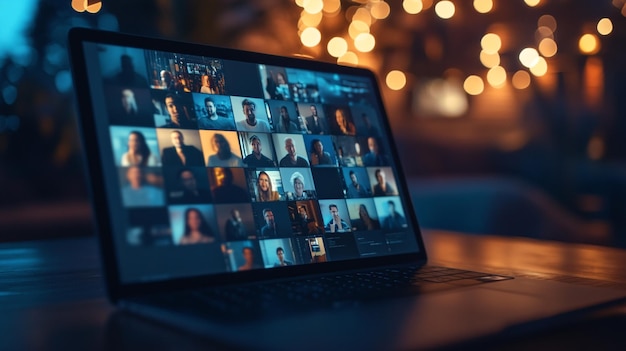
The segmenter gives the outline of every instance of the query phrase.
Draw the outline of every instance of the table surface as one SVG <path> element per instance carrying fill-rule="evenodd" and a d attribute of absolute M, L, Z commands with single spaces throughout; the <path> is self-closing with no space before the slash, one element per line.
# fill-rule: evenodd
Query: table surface
<path fill-rule="evenodd" d="M 100 270 L 99 254 L 95 237 L 0 244 L 0 329 L 0 347 L 4 350 L 85 350 L 136 350 L 140 348 L 163 349 L 224 349 L 205 340 L 117 310 L 106 301 Z M 574 244 L 519 238 L 471 235 L 438 231 L 426 231 L 425 240 L 431 263 L 435 264 L 511 275 L 570 281 L 586 284 L 626 286 L 626 250 L 588 245 Z M 585 320 L 516 340 L 487 344 L 484 348 L 533 349 L 552 349 L 566 346 L 626 349 L 626 338 L 621 336 L 626 326 L 626 305 L 591 313 Z"/>

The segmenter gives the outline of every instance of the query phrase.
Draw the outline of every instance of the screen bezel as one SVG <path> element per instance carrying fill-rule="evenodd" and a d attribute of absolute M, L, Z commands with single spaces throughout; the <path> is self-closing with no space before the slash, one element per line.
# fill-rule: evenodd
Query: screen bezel
<path fill-rule="evenodd" d="M 114 302 L 122 298 L 144 295 L 150 293 L 220 285 L 249 283 L 266 280 L 316 274 L 321 274 L 335 271 L 387 266 L 408 263 L 426 263 L 427 256 L 419 226 L 410 197 L 410 194 L 379 89 L 377 79 L 372 71 L 362 68 L 343 66 L 300 58 L 284 57 L 231 49 L 109 32 L 80 28 L 72 28 L 69 33 L 69 49 L 72 72 L 78 110 L 78 122 L 82 143 L 92 205 L 95 230 L 99 238 L 104 273 L 109 298 Z M 165 281 L 124 283 L 121 281 L 107 195 L 104 188 L 103 169 L 98 143 L 89 83 L 87 78 L 87 65 L 84 48 L 85 43 L 127 46 L 143 49 L 176 52 L 184 54 L 215 57 L 221 59 L 302 69 L 352 75 L 366 78 L 372 83 L 373 91 L 382 115 L 380 122 L 385 135 L 392 147 L 388 151 L 392 158 L 397 172 L 399 192 L 404 200 L 406 208 L 405 214 L 410 221 L 418 248 L 418 252 L 386 256 L 320 263 L 313 265 L 299 265 L 277 269 L 268 269 L 169 279 Z"/>

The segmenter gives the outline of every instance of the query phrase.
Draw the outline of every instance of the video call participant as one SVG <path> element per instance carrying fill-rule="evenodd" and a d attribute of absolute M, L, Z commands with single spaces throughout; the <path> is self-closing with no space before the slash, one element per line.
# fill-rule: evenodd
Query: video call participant
<path fill-rule="evenodd" d="M 329 210 L 331 214 L 332 218 L 327 224 L 325 230 L 330 233 L 343 232 L 350 231 L 351 230 L 348 224 L 344 220 L 340 218 L 339 213 L 338 207 L 334 204 L 329 204 Z"/>
<path fill-rule="evenodd" d="M 169 71 L 165 70 L 161 70 L 160 72 L 161 84 L 164 89 L 172 93 L 182 93 L 185 91 L 185 87 L 179 82 L 175 80 L 173 74 Z"/>
<path fill-rule="evenodd" d="M 280 116 L 277 122 L 276 131 L 286 133 L 298 133 L 301 131 L 296 124 L 290 118 L 288 110 L 286 106 L 280 106 Z"/>
<path fill-rule="evenodd" d="M 330 154 L 328 152 L 324 151 L 324 147 L 322 142 L 318 139 L 314 139 L 311 141 L 310 152 L 310 158 L 312 166 L 323 165 L 332 165 L 332 162 Z"/>
<path fill-rule="evenodd" d="M 269 176 L 265 171 L 261 171 L 258 175 L 257 180 L 257 201 L 262 202 L 273 201 L 277 201 L 280 199 L 280 195 L 277 191 L 273 190 L 272 182 Z"/>
<path fill-rule="evenodd" d="M 359 218 L 355 220 L 352 220 L 352 225 L 358 230 L 373 230 L 378 229 L 380 225 L 378 220 L 372 218 L 369 213 L 366 206 L 362 203 L 359 207 Z"/>
<path fill-rule="evenodd" d="M 212 243 L 215 241 L 215 237 L 209 225 L 199 210 L 195 208 L 188 208 L 185 213 L 184 233 L 179 242 L 180 245 L 207 243 Z"/>
<path fill-rule="evenodd" d="M 277 230 L 274 215 L 272 210 L 268 208 L 264 208 L 262 214 L 263 212 L 263 217 L 265 221 L 265 225 L 260 229 L 260 236 L 264 238 L 271 237 L 277 237 Z"/>
<path fill-rule="evenodd" d="M 239 210 L 235 209 L 231 209 L 231 217 L 226 220 L 224 228 L 225 228 L 226 240 L 231 241 L 243 240 L 247 239 L 246 229 L 241 217 Z"/>
<path fill-rule="evenodd" d="M 282 167 L 309 167 L 309 164 L 307 160 L 297 155 L 295 145 L 292 138 L 288 137 L 284 139 L 285 149 L 287 151 L 287 155 L 286 155 L 280 160 L 279 165 Z"/>
<path fill-rule="evenodd" d="M 374 196 L 395 195 L 397 194 L 396 190 L 390 183 L 386 181 L 386 175 L 384 170 L 380 169 L 375 169 L 375 176 L 378 183 L 374 185 L 373 192 Z"/>
<path fill-rule="evenodd" d="M 395 203 L 391 200 L 387 201 L 388 207 L 388 216 L 383 219 L 382 224 L 382 229 L 400 229 L 407 226 L 406 219 L 400 213 L 395 210 Z"/>
<path fill-rule="evenodd" d="M 338 108 L 335 112 L 335 117 L 339 133 L 345 135 L 350 135 L 352 136 L 356 134 L 356 129 L 354 123 L 350 120 L 349 116 L 346 111 L 342 108 Z"/>
<path fill-rule="evenodd" d="M 209 156 L 207 162 L 207 167 L 243 167 L 243 161 L 236 154 L 232 153 L 230 145 L 228 141 L 224 135 L 219 133 L 214 133 L 211 139 L 212 148 L 215 154 Z"/>
<path fill-rule="evenodd" d="M 285 260 L 284 255 L 284 249 L 281 247 L 277 247 L 276 249 L 276 253 L 278 260 L 279 261 L 274 264 L 274 267 L 286 266 L 290 266 L 294 264 L 291 261 Z"/>
<path fill-rule="evenodd" d="M 380 147 L 377 138 L 373 137 L 368 137 L 368 146 L 369 152 L 363 156 L 363 162 L 364 166 L 368 167 L 373 166 L 389 166 L 389 161 L 386 155 L 382 155 L 380 151 Z"/>
<path fill-rule="evenodd" d="M 128 184 L 122 188 L 122 197 L 124 205 L 131 207 L 146 206 L 164 206 L 164 195 L 161 189 L 151 185 L 146 184 L 143 169 L 137 166 L 130 166 L 126 172 L 126 177 Z"/>
<path fill-rule="evenodd" d="M 217 113 L 215 102 L 212 98 L 208 97 L 204 99 L 205 108 L 207 112 L 208 116 L 206 117 L 202 117 L 198 119 L 198 128 L 201 129 L 234 130 L 235 129 L 234 125 L 234 121 L 228 118 L 219 117 Z"/>
<path fill-rule="evenodd" d="M 318 114 L 317 106 L 311 104 L 310 108 L 311 112 L 310 116 L 305 117 L 307 128 L 311 134 L 326 134 L 328 129 L 325 119 L 321 118 Z"/>
<path fill-rule="evenodd" d="M 249 202 L 249 195 L 246 190 L 232 183 L 234 179 L 231 168 L 226 168 L 218 167 L 213 170 L 217 186 L 213 190 L 213 200 L 218 203 L 232 203 Z"/>
<path fill-rule="evenodd" d="M 252 135 L 249 140 L 252 147 L 253 152 L 245 157 L 243 161 L 248 167 L 275 167 L 276 165 L 274 161 L 268 157 L 262 154 L 262 145 L 261 141 L 257 135 Z"/>
<path fill-rule="evenodd" d="M 184 107 L 181 104 L 179 98 L 175 95 L 169 94 L 165 97 L 164 101 L 168 114 L 170 118 L 168 122 L 160 128 L 174 128 L 195 129 L 196 127 L 193 123 L 188 120 Z"/>
<path fill-rule="evenodd" d="M 316 223 L 313 219 L 309 218 L 307 208 L 304 206 L 299 206 L 298 210 L 300 218 L 300 222 L 301 230 L 303 235 L 314 235 L 323 233 L 323 228 Z"/>
<path fill-rule="evenodd" d="M 135 69 L 132 57 L 130 55 L 124 54 L 120 56 L 120 72 L 112 77 L 110 82 L 124 87 L 145 88 L 149 87 L 146 78 L 136 72 Z"/>
<path fill-rule="evenodd" d="M 175 197 L 176 202 L 181 203 L 193 203 L 206 202 L 211 200 L 210 192 L 207 190 L 198 188 L 196 178 L 194 174 L 191 170 L 187 168 L 182 168 L 178 173 L 178 179 L 181 191 L 179 193 L 180 195 Z"/>
<path fill-rule="evenodd" d="M 242 266 L 238 267 L 238 271 L 242 271 L 254 269 L 261 268 L 256 262 L 255 253 L 253 248 L 249 247 L 245 246 L 247 247 L 243 247 L 242 252 L 244 263 Z"/>
<path fill-rule="evenodd" d="M 243 113 L 246 118 L 238 122 L 237 123 L 237 129 L 241 131 L 258 132 L 265 132 L 269 133 L 271 131 L 269 125 L 266 121 L 257 119 L 255 112 L 256 108 L 256 104 L 252 101 L 248 99 L 244 99 L 242 102 Z"/>
<path fill-rule="evenodd" d="M 184 137 L 181 131 L 175 130 L 170 133 L 170 137 L 173 147 L 164 148 L 162 152 L 162 161 L 163 165 L 172 166 L 205 166 L 202 152 L 194 146 L 184 144 Z"/>
<path fill-rule="evenodd" d="M 300 172 L 294 172 L 291 177 L 290 181 L 294 189 L 294 193 L 289 193 L 286 200 L 305 200 L 309 199 L 309 195 L 304 191 L 305 186 L 304 177 Z"/>
<path fill-rule="evenodd" d="M 369 196 L 369 191 L 363 185 L 358 182 L 357 175 L 353 170 L 349 171 L 349 175 L 351 182 L 347 186 L 347 196 L 350 198 L 366 197 Z"/>
<path fill-rule="evenodd" d="M 121 166 L 159 166 L 159 162 L 156 156 L 151 154 L 151 151 L 147 144 L 146 140 L 142 132 L 136 131 L 131 131 L 129 134 L 127 144 L 128 150 L 121 156 Z"/>
<path fill-rule="evenodd" d="M 211 82 L 209 75 L 205 74 L 203 74 L 201 79 L 201 83 L 202 85 L 200 89 L 200 93 L 209 94 L 218 94 L 218 91 L 212 87 Z M 205 102 L 206 104 L 206 99 Z"/>

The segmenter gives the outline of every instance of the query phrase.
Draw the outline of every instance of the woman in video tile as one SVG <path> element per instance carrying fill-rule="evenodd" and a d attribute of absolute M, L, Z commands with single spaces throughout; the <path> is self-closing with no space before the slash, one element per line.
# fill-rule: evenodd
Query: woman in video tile
<path fill-rule="evenodd" d="M 294 192 L 287 195 L 287 200 L 306 200 L 310 198 L 305 190 L 305 186 L 304 177 L 301 173 L 296 171 L 291 176 L 290 181 L 294 189 Z"/>
<path fill-rule="evenodd" d="M 201 79 L 202 83 L 201 90 L 200 88 L 200 93 L 209 94 L 218 94 L 217 89 L 212 88 L 211 79 L 210 75 L 204 74 Z"/>
<path fill-rule="evenodd" d="M 332 165 L 332 162 L 330 154 L 328 152 L 324 151 L 324 147 L 320 139 L 312 139 L 310 147 L 310 160 L 312 166 L 323 165 Z"/>
<path fill-rule="evenodd" d="M 128 138 L 128 151 L 122 155 L 121 162 L 121 166 L 158 166 L 159 162 L 156 156 L 152 154 L 146 142 L 144 135 L 138 131 L 130 131 Z"/>
<path fill-rule="evenodd" d="M 207 165 L 210 167 L 244 167 L 243 162 L 241 158 L 236 155 L 231 151 L 231 147 L 227 139 L 221 133 L 217 133 L 213 135 L 211 142 L 212 142 L 213 152 L 214 150 L 215 154 L 208 157 Z"/>
<path fill-rule="evenodd" d="M 380 225 L 378 220 L 372 218 L 369 213 L 367 208 L 363 203 L 359 207 L 359 220 L 352 223 L 357 230 L 371 230 L 378 229 Z"/>
<path fill-rule="evenodd" d="M 350 135 L 352 136 L 356 134 L 356 129 L 354 124 L 351 119 L 346 110 L 342 108 L 338 108 L 335 112 L 335 117 L 339 133 L 345 135 Z"/>
<path fill-rule="evenodd" d="M 278 201 L 280 198 L 278 191 L 273 190 L 273 186 L 271 180 L 269 176 L 265 171 L 261 171 L 257 178 L 257 183 L 258 201 L 261 202 L 274 201 Z"/>
<path fill-rule="evenodd" d="M 185 222 L 184 233 L 179 242 L 180 245 L 194 244 L 207 243 L 214 243 L 215 238 L 209 225 L 198 209 L 194 208 L 188 208 L 185 213 Z"/>

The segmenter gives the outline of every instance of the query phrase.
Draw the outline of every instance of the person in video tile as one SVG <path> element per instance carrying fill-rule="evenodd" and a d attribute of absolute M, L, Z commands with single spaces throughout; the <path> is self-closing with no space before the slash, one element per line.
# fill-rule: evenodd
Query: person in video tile
<path fill-rule="evenodd" d="M 247 235 L 245 226 L 241 217 L 239 210 L 235 209 L 231 209 L 231 217 L 227 219 L 225 223 L 225 227 L 226 239 L 230 241 L 242 240 L 247 239 Z"/>
<path fill-rule="evenodd" d="M 150 149 L 142 132 L 136 131 L 130 131 L 127 144 L 129 150 L 123 154 L 121 158 L 121 166 L 159 166 L 159 161 L 155 155 L 152 155 Z"/>
<path fill-rule="evenodd" d="M 176 80 L 171 72 L 166 70 L 160 71 L 161 84 L 164 89 L 172 93 L 182 93 L 185 91 L 185 87 Z"/>
<path fill-rule="evenodd" d="M 351 182 L 347 186 L 347 197 L 352 198 L 364 197 L 369 196 L 369 192 L 366 187 L 359 183 L 357 176 L 355 172 L 351 170 L 349 173 L 349 175 Z"/>
<path fill-rule="evenodd" d="M 381 154 L 380 146 L 377 138 L 373 137 L 368 137 L 368 144 L 369 152 L 363 156 L 363 163 L 365 167 L 374 166 L 389 166 L 389 161 L 387 156 Z"/>
<path fill-rule="evenodd" d="M 257 180 L 257 191 L 258 195 L 257 199 L 259 202 L 276 201 L 280 200 L 280 195 L 277 191 L 273 190 L 272 182 L 269 176 L 265 171 L 261 171 L 258 175 Z"/>
<path fill-rule="evenodd" d="M 246 246 L 242 250 L 242 254 L 244 259 L 244 263 L 242 266 L 238 267 L 238 271 L 242 271 L 254 269 L 261 268 L 256 262 L 255 253 L 254 249 Z"/>
<path fill-rule="evenodd" d="M 142 168 L 137 166 L 130 166 L 126 172 L 126 177 L 128 184 L 122 188 L 122 198 L 125 205 L 130 207 L 151 206 L 164 206 L 164 195 L 162 190 L 145 182 L 145 176 Z"/>
<path fill-rule="evenodd" d="M 310 108 L 311 112 L 310 116 L 305 117 L 307 128 L 311 134 L 326 134 L 328 129 L 325 119 L 321 118 L 318 114 L 317 106 L 311 104 Z"/>
<path fill-rule="evenodd" d="M 299 133 L 300 131 L 299 127 L 292 121 L 288 110 L 286 106 L 280 106 L 280 116 L 277 122 L 276 131 L 286 133 Z"/>
<path fill-rule="evenodd" d="M 262 154 L 262 144 L 260 139 L 257 135 L 253 135 L 249 138 L 252 148 L 253 152 L 244 158 L 243 162 L 249 167 L 275 167 L 276 165 L 274 161 L 268 157 Z"/>
<path fill-rule="evenodd" d="M 275 267 L 286 266 L 290 266 L 294 264 L 291 261 L 285 260 L 284 255 L 284 249 L 281 247 L 277 247 L 276 249 L 276 253 L 278 260 L 279 261 L 274 264 Z"/>
<path fill-rule="evenodd" d="M 210 192 L 207 190 L 198 188 L 196 178 L 193 172 L 190 169 L 184 168 L 178 172 L 178 178 L 182 191 L 179 197 L 176 198 L 176 202 L 181 203 L 196 203 L 210 200 Z"/>
<path fill-rule="evenodd" d="M 400 213 L 396 211 L 394 201 L 390 200 L 387 202 L 388 206 L 388 216 L 383 219 L 382 224 L 382 229 L 400 229 L 407 226 L 406 220 Z"/>
<path fill-rule="evenodd" d="M 200 93 L 209 94 L 218 94 L 218 91 L 212 87 L 210 76 L 206 74 L 204 74 L 201 79 L 201 83 L 202 85 L 200 89 Z"/>
<path fill-rule="evenodd" d="M 148 84 L 146 78 L 136 72 L 134 66 L 133 59 L 130 55 L 124 54 L 120 56 L 120 72 L 111 78 L 112 82 L 122 86 L 128 87 L 147 88 Z"/>
<path fill-rule="evenodd" d="M 301 226 L 301 230 L 303 235 L 314 235 L 323 233 L 323 228 L 317 224 L 316 220 L 309 218 L 307 208 L 304 206 L 299 206 L 298 211 L 300 216 Z"/>
<path fill-rule="evenodd" d="M 375 176 L 378 183 L 374 185 L 373 192 L 374 196 L 395 195 L 397 194 L 396 190 L 390 183 L 386 181 L 386 175 L 384 170 L 380 169 L 376 169 Z"/>
<path fill-rule="evenodd" d="M 196 127 L 193 123 L 189 121 L 185 112 L 184 108 L 181 104 L 177 95 L 167 94 L 164 101 L 170 120 L 164 125 L 160 127 L 165 128 L 176 128 L 195 129 Z"/>
<path fill-rule="evenodd" d="M 320 139 L 314 139 L 311 141 L 310 152 L 310 158 L 312 166 L 323 165 L 332 165 L 332 162 L 330 154 L 328 152 L 324 151 L 324 147 Z"/>
<path fill-rule="evenodd" d="M 202 117 L 198 119 L 198 128 L 203 129 L 230 130 L 234 130 L 234 121 L 231 119 L 218 116 L 215 102 L 213 98 L 207 96 L 204 101 L 205 108 L 207 112 L 208 117 Z"/>
<path fill-rule="evenodd" d="M 237 123 L 237 129 L 241 131 L 262 132 L 271 132 L 269 125 L 266 121 L 257 119 L 255 114 L 256 108 L 256 104 L 252 101 L 248 99 L 244 99 L 242 102 L 243 113 L 246 118 L 238 122 Z"/>
<path fill-rule="evenodd" d="M 279 163 L 281 167 L 309 167 L 308 161 L 302 157 L 298 156 L 294 142 L 292 138 L 288 137 L 284 139 L 285 148 L 288 154 L 281 159 Z"/>
<path fill-rule="evenodd" d="M 301 173 L 296 171 L 291 176 L 290 181 L 294 189 L 294 193 L 289 193 L 287 197 L 288 200 L 305 200 L 309 199 L 309 195 L 305 191 L 305 186 L 304 177 Z"/>
<path fill-rule="evenodd" d="M 379 226 L 378 220 L 372 218 L 369 213 L 367 208 L 363 203 L 359 207 L 359 219 L 352 222 L 355 227 L 359 230 L 373 230 L 378 228 Z"/>
<path fill-rule="evenodd" d="M 249 202 L 249 195 L 244 189 L 234 184 L 233 183 L 233 174 L 230 168 L 215 167 L 213 170 L 217 186 L 213 190 L 213 198 L 215 202 L 222 203 L 232 203 Z"/>
<path fill-rule="evenodd" d="M 334 204 L 329 204 L 329 210 L 331 214 L 332 218 L 327 224 L 325 230 L 330 233 L 343 232 L 350 231 L 350 227 L 348 225 L 344 220 L 340 218 L 339 213 L 338 207 Z"/>
<path fill-rule="evenodd" d="M 260 236 L 264 238 L 271 237 L 277 237 L 277 230 L 274 215 L 272 210 L 266 207 L 263 211 L 263 217 L 265 221 L 265 225 L 260 229 Z"/>
<path fill-rule="evenodd" d="M 171 140 L 173 147 L 164 148 L 162 152 L 162 161 L 163 165 L 172 166 L 205 166 L 202 151 L 194 146 L 184 144 L 184 136 L 182 132 L 177 130 L 173 130 L 170 135 Z"/>
<path fill-rule="evenodd" d="M 231 150 L 230 144 L 223 134 L 217 133 L 212 136 L 211 141 L 213 149 L 215 154 L 209 156 L 206 164 L 210 167 L 243 167 L 243 162 L 241 158 L 234 154 Z"/>
<path fill-rule="evenodd" d="M 351 135 L 351 136 L 356 134 L 356 129 L 354 123 L 351 121 L 349 116 L 345 109 L 341 108 L 337 108 L 335 112 L 335 117 L 339 133 L 345 135 Z"/>
<path fill-rule="evenodd" d="M 185 218 L 184 231 L 179 243 L 181 245 L 206 243 L 211 243 L 215 242 L 215 238 L 209 225 L 199 210 L 195 208 L 188 208 L 185 213 Z"/>

